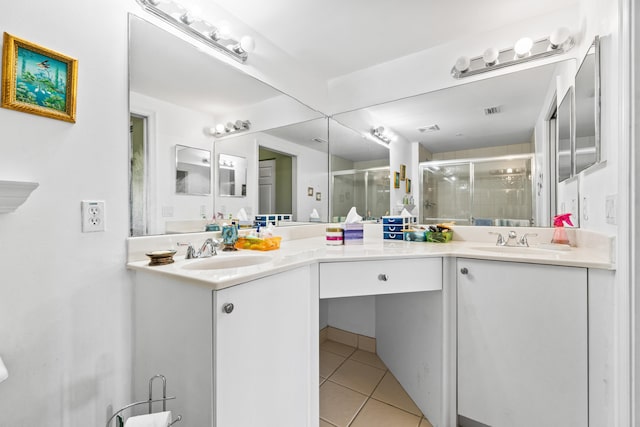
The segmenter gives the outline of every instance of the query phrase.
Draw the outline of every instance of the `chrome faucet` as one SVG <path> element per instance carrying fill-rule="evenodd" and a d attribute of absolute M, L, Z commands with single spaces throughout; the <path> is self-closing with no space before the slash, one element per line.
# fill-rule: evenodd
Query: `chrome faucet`
<path fill-rule="evenodd" d="M 513 230 L 508 232 L 505 238 L 501 233 L 493 232 L 488 233 L 497 236 L 496 246 L 514 246 L 529 247 L 527 236 L 537 236 L 537 233 L 526 233 L 521 236 L 519 240 L 517 237 L 517 233 Z M 510 244 L 508 243 L 515 240 L 515 244 Z"/>
<path fill-rule="evenodd" d="M 178 246 L 187 246 L 187 250 L 186 252 L 185 259 L 205 258 L 217 255 L 217 249 L 220 245 L 220 241 L 211 238 L 207 238 L 201 247 L 199 251 L 195 250 L 191 243 L 178 243 Z"/>

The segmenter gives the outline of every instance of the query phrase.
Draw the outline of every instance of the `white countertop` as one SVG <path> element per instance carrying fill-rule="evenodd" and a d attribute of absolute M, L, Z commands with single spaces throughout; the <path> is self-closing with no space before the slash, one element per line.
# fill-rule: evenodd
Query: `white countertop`
<path fill-rule="evenodd" d="M 283 241 L 279 250 L 266 252 L 247 250 L 241 250 L 234 252 L 219 252 L 218 257 L 239 257 L 251 255 L 266 255 L 273 258 L 269 261 L 261 264 L 243 267 L 208 270 L 191 270 L 182 268 L 186 265 L 202 261 L 203 259 L 185 260 L 183 256 L 176 256 L 174 263 L 162 266 L 148 266 L 148 260 L 129 262 L 127 265 L 130 269 L 175 277 L 209 287 L 214 291 L 316 262 L 333 262 L 434 257 L 457 257 L 577 267 L 604 269 L 615 269 L 608 252 L 590 247 L 575 247 L 567 251 L 538 250 L 534 244 L 531 253 L 525 253 L 526 249 L 517 250 L 516 253 L 490 252 L 496 247 L 495 243 L 455 240 L 444 244 L 417 242 L 393 241 L 378 239 L 365 239 L 364 244 L 341 246 L 327 246 L 323 236 Z"/>

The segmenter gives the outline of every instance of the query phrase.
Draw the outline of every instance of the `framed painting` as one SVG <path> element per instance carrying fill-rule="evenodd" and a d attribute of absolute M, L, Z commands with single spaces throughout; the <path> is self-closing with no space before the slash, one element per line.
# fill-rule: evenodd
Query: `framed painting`
<path fill-rule="evenodd" d="M 321 201 L 322 199 L 321 193 L 320 192 L 316 192 L 316 199 L 317 201 Z"/>
<path fill-rule="evenodd" d="M 406 165 L 402 164 L 400 164 L 400 181 L 404 181 L 406 178 Z"/>
<path fill-rule="evenodd" d="M 406 193 L 411 193 L 411 179 L 407 178 L 406 181 Z"/>
<path fill-rule="evenodd" d="M 314 191 L 313 187 L 308 187 L 307 192 L 308 196 L 312 196 L 314 195 Z"/>
<path fill-rule="evenodd" d="M 394 174 L 394 188 L 400 188 L 400 172 L 397 172 L 397 170 Z"/>
<path fill-rule="evenodd" d="M 5 32 L 3 46 L 2 77 L 2 88 L 1 107 L 75 123 L 76 113 L 77 60 L 59 53 L 11 35 Z"/>

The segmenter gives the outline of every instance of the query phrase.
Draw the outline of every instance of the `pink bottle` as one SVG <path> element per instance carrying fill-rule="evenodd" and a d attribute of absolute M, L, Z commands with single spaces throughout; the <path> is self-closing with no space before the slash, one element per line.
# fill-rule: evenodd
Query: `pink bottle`
<path fill-rule="evenodd" d="M 565 214 L 559 214 L 554 217 L 554 225 L 555 229 L 551 243 L 569 245 L 569 241 L 564 225 L 565 223 L 570 226 L 574 226 L 573 225 L 570 219 L 571 213 L 567 213 Z"/>

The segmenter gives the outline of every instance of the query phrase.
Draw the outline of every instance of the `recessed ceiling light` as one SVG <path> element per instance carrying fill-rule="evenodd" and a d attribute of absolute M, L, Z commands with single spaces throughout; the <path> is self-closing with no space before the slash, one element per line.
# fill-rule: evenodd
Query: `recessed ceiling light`
<path fill-rule="evenodd" d="M 428 132 L 439 131 L 440 129 L 439 125 L 435 124 L 431 124 L 433 125 L 429 125 L 421 127 L 418 128 L 418 131 L 423 132 Z"/>

